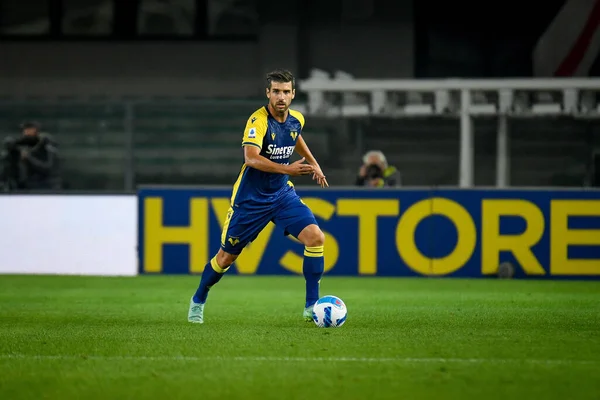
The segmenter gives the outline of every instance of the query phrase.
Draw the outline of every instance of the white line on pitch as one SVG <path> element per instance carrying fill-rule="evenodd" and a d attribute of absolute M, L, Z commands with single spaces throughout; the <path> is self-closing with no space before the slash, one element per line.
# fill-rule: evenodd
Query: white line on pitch
<path fill-rule="evenodd" d="M 512 363 L 517 364 L 561 364 L 565 365 L 582 364 L 600 364 L 600 360 L 596 361 L 590 360 L 552 359 L 512 359 L 490 358 L 439 358 L 417 357 L 344 357 L 280 357 L 258 356 L 213 356 L 156 356 L 80 355 L 47 355 L 25 354 L 0 354 L 0 359 L 21 359 L 44 360 L 99 360 L 122 361 L 238 361 L 261 362 L 346 362 L 369 363 L 452 363 L 481 364 L 489 363 L 494 364 Z"/>

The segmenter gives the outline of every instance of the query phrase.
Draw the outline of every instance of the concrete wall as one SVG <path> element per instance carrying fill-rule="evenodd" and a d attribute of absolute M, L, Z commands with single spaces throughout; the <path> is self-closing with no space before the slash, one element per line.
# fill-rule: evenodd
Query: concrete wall
<path fill-rule="evenodd" d="M 369 20 L 338 22 L 313 21 L 303 22 L 278 21 L 267 18 L 256 41 L 174 42 L 32 42 L 26 41 L 0 42 L 0 95 L 40 95 L 49 94 L 72 95 L 77 94 L 118 95 L 127 94 L 188 95 L 214 97 L 238 97 L 259 96 L 264 93 L 262 75 L 275 67 L 289 68 L 302 78 L 311 67 L 332 71 L 342 70 L 360 77 L 412 77 L 414 73 L 414 28 L 411 2 L 404 2 L 395 8 L 393 21 Z"/>
<path fill-rule="evenodd" d="M 258 80 L 260 60 L 257 43 L 248 42 L 232 43 L 135 43 L 71 42 L 57 43 L 14 42 L 0 44 L 0 95 L 33 94 L 127 94 L 198 95 L 231 97 L 252 95 L 259 92 L 262 83 Z"/>

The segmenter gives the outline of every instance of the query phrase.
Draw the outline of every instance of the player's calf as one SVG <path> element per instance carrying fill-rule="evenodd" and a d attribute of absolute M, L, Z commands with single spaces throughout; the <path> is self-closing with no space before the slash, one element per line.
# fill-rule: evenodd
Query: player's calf
<path fill-rule="evenodd" d="M 207 298 L 210 288 L 220 281 L 224 274 L 230 267 L 237 257 L 237 255 L 227 253 L 220 249 L 216 256 L 211 259 L 204 268 L 199 286 L 193 297 L 193 301 L 196 303 L 204 304 Z"/>
<path fill-rule="evenodd" d="M 188 314 L 188 322 L 203 323 L 203 316 L 204 304 L 207 298 L 209 290 L 217 283 L 218 283 L 225 273 L 230 267 L 237 257 L 237 255 L 227 253 L 220 249 L 216 256 L 212 258 L 203 271 L 199 286 L 191 299 Z"/>
<path fill-rule="evenodd" d="M 308 321 L 312 321 L 312 309 L 314 305 L 319 298 L 319 289 L 320 281 L 324 271 L 324 234 L 317 225 L 312 224 L 303 229 L 298 238 L 305 246 L 303 266 L 303 273 L 306 283 L 306 299 L 303 314 L 304 319 Z"/>

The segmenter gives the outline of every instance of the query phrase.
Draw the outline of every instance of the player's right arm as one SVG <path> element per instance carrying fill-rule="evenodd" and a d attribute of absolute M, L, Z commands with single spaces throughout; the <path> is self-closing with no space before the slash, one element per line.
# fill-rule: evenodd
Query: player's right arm
<path fill-rule="evenodd" d="M 287 165 L 276 163 L 260 155 L 260 148 L 250 145 L 244 145 L 244 150 L 245 164 L 249 167 L 265 172 L 272 173 L 286 174 L 291 176 L 308 175 L 313 173 L 313 167 L 308 164 L 304 164 L 304 158 L 301 159 L 291 164 Z"/>
<path fill-rule="evenodd" d="M 244 132 L 242 143 L 244 150 L 245 165 L 264 172 L 292 175 L 290 176 L 307 175 L 313 172 L 313 167 L 307 164 L 303 164 L 304 158 L 292 164 L 288 165 L 280 164 L 272 161 L 267 158 L 260 155 L 267 129 L 268 124 L 266 111 L 261 109 L 256 112 L 248 119 Z"/>

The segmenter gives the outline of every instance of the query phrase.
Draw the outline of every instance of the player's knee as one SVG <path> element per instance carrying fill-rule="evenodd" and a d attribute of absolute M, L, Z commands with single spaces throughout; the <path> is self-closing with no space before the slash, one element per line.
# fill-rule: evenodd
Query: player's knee
<path fill-rule="evenodd" d="M 323 246 L 325 241 L 325 237 L 323 233 L 317 225 L 310 225 L 304 229 L 301 235 L 305 246 L 310 247 L 314 247 Z"/>
<path fill-rule="evenodd" d="M 325 236 L 323 232 L 318 228 L 317 227 L 314 237 L 314 241 L 312 245 L 313 246 L 323 246 L 325 241 Z"/>
<path fill-rule="evenodd" d="M 224 251 L 220 248 L 216 256 L 217 260 L 218 266 L 224 269 L 229 267 L 235 261 L 238 256 L 233 254 L 228 253 Z"/>

